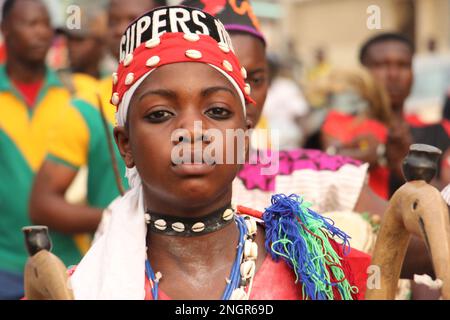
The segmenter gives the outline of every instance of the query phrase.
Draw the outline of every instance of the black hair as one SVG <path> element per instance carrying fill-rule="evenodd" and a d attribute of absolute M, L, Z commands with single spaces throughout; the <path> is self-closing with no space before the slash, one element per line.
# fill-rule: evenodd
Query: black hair
<path fill-rule="evenodd" d="M 164 6 L 168 6 L 167 0 L 146 0 L 150 3 L 155 5 L 155 8 L 158 7 Z M 109 0 L 107 3 L 106 9 L 107 7 L 108 9 L 111 3 L 111 0 Z"/>
<path fill-rule="evenodd" d="M 9 15 L 13 8 L 16 2 L 16 0 L 5 0 L 2 8 L 1 17 L 2 21 L 6 21 L 5 20 Z"/>
<path fill-rule="evenodd" d="M 370 38 L 364 42 L 360 49 L 359 54 L 359 60 L 361 64 L 366 65 L 366 60 L 367 54 L 371 46 L 375 44 L 391 41 L 401 42 L 409 48 L 412 54 L 414 54 L 414 46 L 411 40 L 405 36 L 399 33 L 381 33 Z"/>
<path fill-rule="evenodd" d="M 5 21 L 9 16 L 15 5 L 18 1 L 19 0 L 5 0 L 2 7 L 1 16 L 1 21 Z M 35 0 L 42 3 L 44 2 L 40 0 L 39 0 Z"/>
<path fill-rule="evenodd" d="M 158 6 L 168 6 L 168 4 L 166 0 L 154 0 L 153 2 Z"/>

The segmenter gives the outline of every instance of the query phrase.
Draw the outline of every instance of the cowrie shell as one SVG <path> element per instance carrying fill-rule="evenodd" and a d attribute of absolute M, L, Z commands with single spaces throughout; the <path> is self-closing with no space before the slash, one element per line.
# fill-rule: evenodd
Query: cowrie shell
<path fill-rule="evenodd" d="M 257 233 L 257 228 L 256 221 L 253 219 L 247 219 L 249 220 L 245 220 L 245 222 L 247 229 L 247 234 L 251 236 Z"/>
<path fill-rule="evenodd" d="M 193 33 L 185 33 L 183 37 L 186 40 L 191 42 L 195 42 L 199 40 L 200 38 L 201 37 L 197 34 Z"/>
<path fill-rule="evenodd" d="M 244 79 L 248 78 L 247 77 L 247 72 L 245 68 L 243 66 L 241 69 L 241 74 Z"/>
<path fill-rule="evenodd" d="M 159 282 L 162 277 L 162 273 L 159 271 L 155 273 L 155 282 Z"/>
<path fill-rule="evenodd" d="M 192 59 L 201 59 L 202 57 L 202 53 L 200 51 L 192 49 L 190 49 L 185 52 L 185 54 L 186 56 Z"/>
<path fill-rule="evenodd" d="M 230 209 L 226 209 L 223 214 L 222 218 L 226 221 L 227 221 L 231 220 L 234 214 L 234 212 Z"/>
<path fill-rule="evenodd" d="M 179 232 L 183 232 L 185 229 L 185 227 L 183 223 L 179 222 L 176 222 L 171 225 L 171 226 L 174 231 Z"/>
<path fill-rule="evenodd" d="M 224 60 L 222 64 L 223 66 L 227 71 L 232 72 L 233 70 L 233 68 L 231 64 L 228 60 Z"/>
<path fill-rule="evenodd" d="M 249 258 L 252 259 L 256 259 L 258 255 L 258 246 L 256 242 L 252 242 L 250 252 L 250 254 Z"/>
<path fill-rule="evenodd" d="M 151 218 L 150 214 L 146 213 L 145 212 L 144 216 L 146 223 L 149 224 L 151 220 Z"/>
<path fill-rule="evenodd" d="M 111 100 L 113 104 L 113 105 L 117 106 L 119 102 L 120 98 L 119 99 L 119 95 L 116 91 L 115 93 L 113 93 Z"/>
<path fill-rule="evenodd" d="M 241 264 L 240 270 L 241 276 L 244 280 L 246 280 L 254 276 L 256 266 L 254 261 L 252 260 L 247 260 Z"/>
<path fill-rule="evenodd" d="M 146 40 L 145 47 L 149 49 L 153 48 L 157 46 L 161 43 L 161 41 L 159 37 L 158 37 L 151 39 L 147 41 Z"/>
<path fill-rule="evenodd" d="M 118 82 L 118 75 L 115 71 L 112 75 L 113 84 L 116 85 Z"/>
<path fill-rule="evenodd" d="M 240 288 L 236 288 L 238 289 L 234 289 L 230 297 L 230 300 L 248 300 L 248 296 L 244 289 Z"/>
<path fill-rule="evenodd" d="M 246 82 L 244 90 L 247 95 L 250 95 L 251 93 L 251 88 L 249 84 L 247 83 Z"/>
<path fill-rule="evenodd" d="M 134 73 L 128 73 L 125 80 L 125 85 L 131 85 L 134 81 Z"/>
<path fill-rule="evenodd" d="M 205 224 L 201 222 L 198 222 L 194 224 L 191 228 L 192 231 L 195 232 L 202 232 L 205 228 Z"/>
<path fill-rule="evenodd" d="M 134 58 L 132 53 L 129 53 L 125 58 L 123 63 L 125 67 L 129 66 L 131 63 L 133 59 Z"/>
<path fill-rule="evenodd" d="M 230 49 L 228 45 L 224 43 L 220 42 L 218 45 L 221 50 L 225 53 L 229 53 L 230 51 Z"/>
<path fill-rule="evenodd" d="M 249 258 L 251 253 L 251 248 L 253 241 L 249 240 L 246 240 L 244 244 L 244 258 Z"/>
<path fill-rule="evenodd" d="M 148 67 L 153 67 L 157 65 L 160 61 L 160 57 L 158 56 L 153 56 L 147 60 L 146 65 Z"/>
<path fill-rule="evenodd" d="M 161 219 L 159 219 L 154 222 L 155 229 L 156 228 L 160 230 L 165 230 L 167 228 L 167 224 L 165 220 Z"/>

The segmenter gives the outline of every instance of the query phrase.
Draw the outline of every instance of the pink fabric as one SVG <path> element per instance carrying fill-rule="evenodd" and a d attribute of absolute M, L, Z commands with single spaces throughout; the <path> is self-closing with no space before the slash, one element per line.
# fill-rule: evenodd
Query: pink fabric
<path fill-rule="evenodd" d="M 295 171 L 309 169 L 318 171 L 325 170 L 336 171 L 346 164 L 361 166 L 361 162 L 348 157 L 336 155 L 330 155 L 319 150 L 305 149 L 297 149 L 293 150 L 276 152 L 268 151 L 267 156 L 272 158 L 279 157 L 279 167 L 277 172 L 271 175 L 261 175 L 261 168 L 270 166 L 261 164 L 261 162 L 267 163 L 269 161 L 264 161 L 265 156 L 261 159 L 260 153 L 252 158 L 249 162 L 244 165 L 242 169 L 238 174 L 238 178 L 242 180 L 246 188 L 250 190 L 255 189 L 259 189 L 265 191 L 275 191 L 275 177 L 278 175 L 289 175 Z"/>

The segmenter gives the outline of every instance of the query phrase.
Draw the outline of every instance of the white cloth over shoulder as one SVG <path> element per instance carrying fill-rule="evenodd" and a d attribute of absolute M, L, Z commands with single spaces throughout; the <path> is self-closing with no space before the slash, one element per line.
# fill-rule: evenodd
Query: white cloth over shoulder
<path fill-rule="evenodd" d="M 103 235 L 94 244 L 79 264 L 71 278 L 71 284 L 75 299 L 92 300 L 126 299 L 141 300 L 145 298 L 144 284 L 146 252 L 146 236 L 147 228 L 144 215 L 144 205 L 142 188 L 139 184 L 133 188 L 122 197 L 116 199 L 109 207 L 111 211 L 110 220 L 106 226 Z"/>

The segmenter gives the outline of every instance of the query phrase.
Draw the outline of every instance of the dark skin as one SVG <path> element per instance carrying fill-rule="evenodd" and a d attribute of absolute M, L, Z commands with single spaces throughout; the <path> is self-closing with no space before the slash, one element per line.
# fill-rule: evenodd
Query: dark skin
<path fill-rule="evenodd" d="M 251 95 L 257 104 L 247 106 L 247 116 L 249 120 L 251 120 L 253 127 L 257 124 L 261 115 L 269 86 L 269 69 L 266 57 L 265 46 L 261 40 L 251 35 L 240 33 L 232 33 L 230 34 L 235 52 L 241 64 L 247 70 L 247 77 L 246 81 L 251 85 Z"/>
<path fill-rule="evenodd" d="M 74 204 L 68 203 L 65 199 L 65 193 L 75 178 L 77 171 L 66 166 L 49 160 L 45 160 L 35 178 L 30 198 L 30 218 L 34 224 L 42 225 L 46 225 L 52 230 L 56 230 L 63 233 L 70 234 L 89 232 L 95 232 L 102 216 L 102 209 L 92 207 L 82 204 Z"/>
<path fill-rule="evenodd" d="M 8 76 L 13 80 L 24 83 L 31 83 L 43 80 L 45 73 L 45 57 L 51 45 L 53 33 L 48 12 L 44 4 L 38 0 L 20 0 L 16 1 L 8 16 L 1 22 L 1 31 L 4 37 L 7 55 L 6 68 Z"/>
<path fill-rule="evenodd" d="M 79 204 L 71 204 L 66 201 L 64 195 L 72 183 L 76 176 L 77 172 L 74 168 L 63 165 L 46 159 L 36 175 L 30 201 L 30 217 L 35 224 L 43 224 L 54 230 L 69 234 L 89 232 L 95 232 L 101 220 L 103 209 Z M 107 44 L 114 44 L 115 48 L 119 48 L 119 43 L 115 37 L 118 32 L 122 35 L 129 23 L 130 23 L 144 12 L 152 9 L 154 5 L 152 1 L 145 1 L 113 0 L 110 5 L 108 14 L 109 18 L 109 30 L 114 32 L 108 33 Z M 17 2 L 36 2 L 31 0 L 23 0 Z"/>
<path fill-rule="evenodd" d="M 156 1 L 146 0 L 111 0 L 109 5 L 108 16 L 108 44 L 109 50 L 114 57 L 119 61 L 119 53 L 120 41 L 123 33 L 131 22 L 142 15 L 142 13 L 146 12 L 156 7 L 157 5 Z"/>
<path fill-rule="evenodd" d="M 260 40 L 250 35 L 238 35 L 232 34 L 231 36 L 237 56 L 243 67 L 247 69 L 248 75 L 252 70 L 256 69 L 255 65 L 260 63 L 260 66 L 267 64 L 265 53 L 265 48 Z M 415 274 L 434 274 L 433 268 L 425 244 L 418 237 L 413 237 L 410 243 L 402 269 L 401 277 L 412 279 Z M 371 214 L 376 214 L 382 217 L 387 208 L 388 203 L 373 192 L 367 184 L 364 184 L 354 210 L 357 212 L 368 212 Z M 247 107 L 247 112 L 254 123 L 257 123 L 262 112 L 267 92 L 268 85 L 266 85 L 260 90 L 254 90 L 252 87 L 252 98 L 257 102 L 256 106 L 252 105 Z M 251 110 L 255 110 L 255 113 L 251 114 Z"/>
<path fill-rule="evenodd" d="M 363 62 L 377 81 L 383 84 L 389 96 L 394 117 L 391 122 L 388 138 L 386 145 L 386 156 L 391 170 L 397 177 L 402 177 L 401 164 L 413 141 L 410 131 L 409 126 L 404 118 L 403 106 L 406 99 L 410 94 L 413 82 L 413 78 L 412 63 L 413 53 L 409 47 L 404 43 L 392 40 L 373 44 L 368 50 Z"/>
<path fill-rule="evenodd" d="M 103 56 L 105 43 L 102 39 L 95 36 L 89 36 L 81 37 L 73 35 L 69 35 L 67 38 L 68 52 L 71 68 L 73 72 L 84 73 L 98 79 L 100 76 L 99 65 Z"/>
<path fill-rule="evenodd" d="M 143 182 L 145 205 L 150 211 L 179 216 L 194 217 L 201 217 L 230 203 L 232 182 L 240 167 L 238 164 L 227 164 L 203 165 L 198 171 L 190 171 L 189 165 L 173 165 L 171 158 L 171 150 L 179 143 L 194 143 L 194 121 L 202 121 L 203 130 L 214 128 L 220 130 L 224 135 L 226 129 L 250 129 L 250 123 L 246 121 L 238 95 L 231 83 L 215 70 L 205 64 L 197 63 L 178 63 L 160 67 L 145 80 L 134 94 L 130 106 L 126 127 L 116 127 L 114 131 L 116 142 L 127 167 L 136 167 Z M 238 232 L 236 224 L 232 223 L 216 232 L 201 236 L 188 238 L 168 236 L 149 232 L 147 237 L 148 257 L 155 272 L 160 271 L 163 277 L 160 283 L 160 289 L 173 299 L 220 299 L 226 286 L 225 278 L 229 277 L 232 265 L 235 260 Z M 180 128 L 188 131 L 192 142 L 170 141 L 173 131 Z M 263 233 L 259 231 L 257 238 L 259 249 L 257 268 L 262 264 L 264 257 Z M 201 148 L 205 148 L 209 142 L 204 141 Z M 224 155 L 228 149 L 224 144 Z"/>

